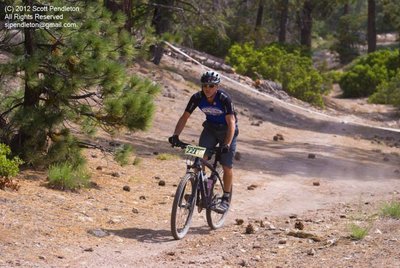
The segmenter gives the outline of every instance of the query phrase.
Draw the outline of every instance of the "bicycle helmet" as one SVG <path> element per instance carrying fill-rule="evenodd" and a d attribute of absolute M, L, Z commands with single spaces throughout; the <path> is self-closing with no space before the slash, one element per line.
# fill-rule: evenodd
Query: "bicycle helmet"
<path fill-rule="evenodd" d="M 206 71 L 201 77 L 201 83 L 204 84 L 219 84 L 220 82 L 220 74 L 214 71 Z"/>

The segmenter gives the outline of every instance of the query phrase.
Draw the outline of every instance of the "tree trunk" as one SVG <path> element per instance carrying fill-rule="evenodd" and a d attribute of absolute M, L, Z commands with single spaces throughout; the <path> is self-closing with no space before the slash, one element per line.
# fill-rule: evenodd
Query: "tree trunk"
<path fill-rule="evenodd" d="M 350 8 L 349 3 L 345 3 L 347 4 L 344 4 L 343 11 L 343 15 L 348 15 L 350 11 Z"/>
<path fill-rule="evenodd" d="M 34 107 L 39 103 L 39 99 L 40 91 L 39 93 L 37 89 L 31 87 L 29 82 L 32 78 L 32 74 L 28 73 L 30 72 L 25 71 L 25 86 L 23 107 L 26 108 Z M 25 41 L 24 39 L 25 53 L 26 57 L 28 58 L 32 56 L 34 52 L 34 45 L 33 30 L 30 28 L 26 28 L 24 29 Z M 30 2 L 32 1 L 27 1 Z"/>
<path fill-rule="evenodd" d="M 36 74 L 28 72 L 25 68 L 25 78 L 23 106 L 24 113 L 27 117 L 31 116 L 33 111 L 38 107 L 41 93 L 39 88 L 33 87 L 30 82 Z M 27 148 L 24 148 L 26 143 L 32 140 L 35 134 L 35 131 L 23 125 L 18 131 L 17 135 L 14 136 L 11 142 L 11 147 L 13 151 L 19 153 L 25 150 Z M 29 59 L 34 53 L 35 47 L 34 37 L 33 33 L 34 29 L 26 27 L 24 30 L 24 39 L 25 57 Z M 33 0 L 25 0 L 23 5 L 33 7 Z M 43 144 L 43 141 L 36 140 L 36 144 Z"/>
<path fill-rule="evenodd" d="M 132 24 L 133 24 L 132 19 L 132 0 L 124 0 L 123 5 L 123 10 L 127 17 L 127 20 L 125 24 L 125 29 L 129 32 L 131 32 Z"/>
<path fill-rule="evenodd" d="M 376 14 L 376 5 L 375 0 L 368 0 L 368 27 L 367 31 L 368 45 L 368 53 L 370 53 L 376 51 L 376 39 L 377 41 L 376 34 L 376 27 L 375 23 L 376 19 L 375 20 Z"/>
<path fill-rule="evenodd" d="M 261 28 L 262 24 L 264 9 L 264 5 L 263 0 L 259 0 L 259 3 L 257 12 L 255 28 L 256 31 Z"/>
<path fill-rule="evenodd" d="M 154 26 L 156 35 L 159 36 L 169 31 L 170 32 L 173 13 L 169 7 L 174 7 L 174 0 L 157 0 L 154 1 L 155 7 L 152 20 L 152 25 Z M 158 43 L 151 47 L 151 52 L 153 55 L 152 62 L 157 65 L 160 63 L 164 50 L 163 45 Z"/>
<path fill-rule="evenodd" d="M 254 30 L 255 36 L 254 35 L 255 41 L 255 46 L 258 47 L 262 46 L 264 42 L 264 40 L 262 32 L 262 25 L 264 10 L 264 0 L 259 0 L 258 8 L 257 10 L 256 21 Z"/>
<path fill-rule="evenodd" d="M 310 49 L 311 49 L 312 41 L 312 25 L 313 23 L 312 18 L 312 14 L 313 6 L 311 2 L 312 1 L 306 0 L 308 1 L 305 1 L 299 17 L 300 35 L 300 43 Z"/>
<path fill-rule="evenodd" d="M 279 43 L 283 43 L 282 44 L 286 42 L 286 33 L 288 17 L 289 4 L 289 0 L 282 0 L 281 3 L 282 7 L 281 5 L 280 22 L 279 31 L 279 35 L 278 39 Z"/>

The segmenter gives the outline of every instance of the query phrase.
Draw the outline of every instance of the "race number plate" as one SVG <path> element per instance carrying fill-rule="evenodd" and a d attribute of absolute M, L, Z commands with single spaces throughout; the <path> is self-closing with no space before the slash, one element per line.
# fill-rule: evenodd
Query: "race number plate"
<path fill-rule="evenodd" d="M 204 155 L 206 151 L 206 148 L 197 146 L 189 145 L 188 145 L 185 150 L 185 154 L 188 155 L 189 155 L 202 158 Z"/>

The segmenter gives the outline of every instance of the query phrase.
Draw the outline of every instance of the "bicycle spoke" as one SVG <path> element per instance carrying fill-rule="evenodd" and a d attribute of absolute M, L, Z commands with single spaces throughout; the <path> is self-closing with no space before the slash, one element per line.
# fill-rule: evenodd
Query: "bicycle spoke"
<path fill-rule="evenodd" d="M 171 214 L 171 230 L 173 235 L 175 239 L 181 239 L 185 236 L 189 229 L 194 209 L 195 202 L 195 198 L 193 196 L 193 192 L 195 195 L 195 191 L 193 191 L 194 178 L 193 174 L 186 174 L 184 178 L 180 182 L 177 189 L 175 196 Z"/>

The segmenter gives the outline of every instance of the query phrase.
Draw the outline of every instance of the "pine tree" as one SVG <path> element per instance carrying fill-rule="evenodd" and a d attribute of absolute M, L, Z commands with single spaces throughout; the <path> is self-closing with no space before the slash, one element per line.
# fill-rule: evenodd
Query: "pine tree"
<path fill-rule="evenodd" d="M 126 127 L 131 130 L 144 129 L 149 125 L 154 110 L 153 97 L 158 91 L 158 87 L 150 81 L 142 79 L 136 76 L 130 77 L 127 72 L 127 65 L 133 63 L 138 52 L 135 38 L 125 30 L 126 16 L 119 12 L 113 14 L 102 6 L 102 1 L 74 1 L 58 0 L 51 3 L 52 7 L 73 7 L 79 11 L 44 12 L 44 14 L 62 15 L 61 23 L 70 23 L 59 27 L 18 27 L 3 34 L 0 49 L 12 55 L 10 61 L 0 65 L 0 79 L 19 75 L 21 79 L 19 93 L 17 88 L 11 90 L 16 97 L 9 97 L 0 107 L 0 117 L 7 121 L 9 132 L 0 133 L 11 145 L 14 152 L 18 152 L 22 157 L 31 162 L 44 155 L 46 142 L 51 140 L 56 147 L 63 142 L 70 144 L 66 149 L 76 146 L 76 139 L 71 138 L 70 124 L 74 123 L 91 129 L 99 127 L 111 133 L 122 127 Z M 48 1 L 23 0 L 18 3 L 27 6 L 49 6 Z M 15 36 L 23 37 L 23 42 L 14 42 Z M 35 22 L 29 19 L 24 22 Z"/>

